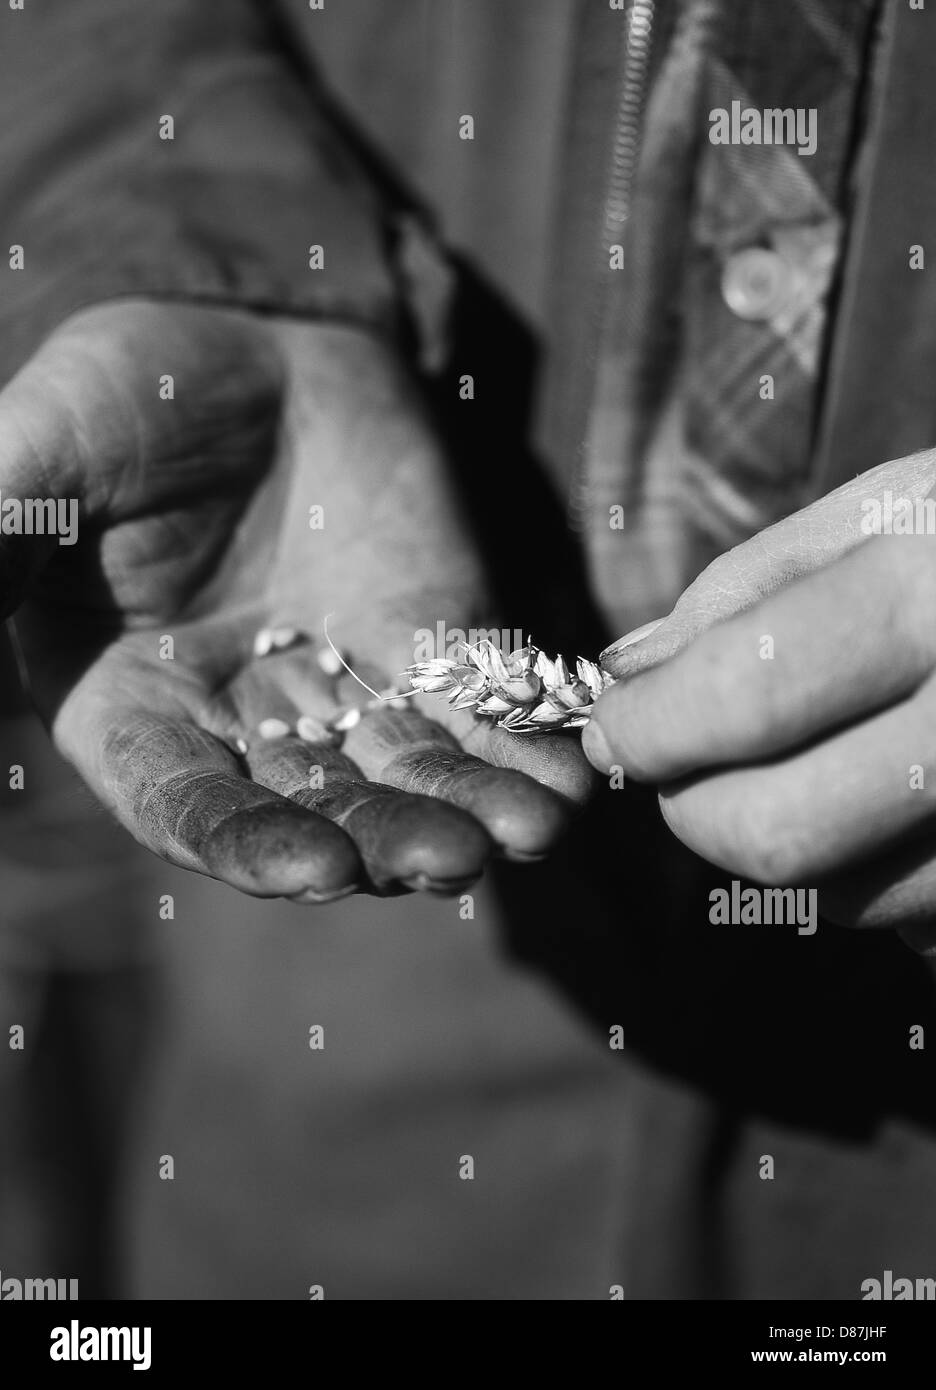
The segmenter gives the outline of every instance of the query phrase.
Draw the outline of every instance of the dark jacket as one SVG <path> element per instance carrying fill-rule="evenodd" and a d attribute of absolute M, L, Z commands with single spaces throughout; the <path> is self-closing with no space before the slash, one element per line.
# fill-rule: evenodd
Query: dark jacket
<path fill-rule="evenodd" d="M 745 166 L 702 143 L 708 79 L 707 48 L 673 48 L 687 26 L 732 44 L 728 71 L 747 73 L 776 104 L 822 103 L 828 29 L 822 1 L 660 4 L 638 128 L 645 173 L 673 174 L 666 187 L 636 179 L 634 196 L 669 228 L 675 251 L 630 221 L 625 275 L 612 289 L 600 222 L 614 163 L 615 116 L 629 59 L 620 13 L 602 0 L 474 0 L 458 8 L 374 0 L 354 5 L 177 0 L 27 0 L 23 11 L 0 9 L 0 245 L 24 247 L 24 270 L 2 270 L 0 379 L 7 379 L 49 330 L 74 308 L 110 295 L 153 294 L 360 322 L 428 350 L 442 314 L 438 260 L 418 233 L 417 203 L 438 203 L 451 240 L 474 255 L 508 301 L 545 336 L 548 364 L 538 438 L 548 474 L 584 541 L 593 589 L 612 628 L 658 615 L 711 555 L 858 471 L 936 440 L 936 292 L 927 273 L 909 270 L 910 246 L 929 248 L 936 212 L 929 162 L 936 101 L 929 68 L 936 18 L 900 3 L 837 6 L 862 56 L 850 83 L 834 87 L 838 155 L 819 195 L 758 165 L 755 206 L 738 195 Z M 863 1277 L 932 1275 L 933 1069 L 905 1044 L 909 1026 L 932 1020 L 932 994 L 921 967 L 890 937 L 821 930 L 807 964 L 798 941 L 713 937 L 704 924 L 706 870 L 652 822 L 652 799 L 635 792 L 606 807 L 541 877 L 505 884 L 509 949 L 578 1006 L 606 1058 L 609 1026 L 624 1028 L 623 1083 L 593 1105 L 572 1034 L 551 1052 L 540 1044 L 552 1025 L 536 1018 L 519 1030 L 551 1115 L 555 1151 L 528 1159 L 516 1186 L 535 1193 L 539 1166 L 559 1173 L 570 1204 L 553 1230 L 549 1278 L 530 1260 L 516 1291 L 606 1297 L 613 1282 L 629 1296 L 857 1297 Z M 707 355 L 683 353 L 686 341 L 750 348 L 752 374 L 774 346 L 770 322 L 736 323 L 718 293 L 722 266 L 743 245 L 775 246 L 824 267 L 802 312 L 816 321 L 812 364 L 776 411 L 756 470 L 714 445 L 684 492 L 678 470 L 648 490 L 648 457 L 685 462 L 682 403 L 705 401 Z M 357 146 L 306 60 L 313 51 L 365 133 L 421 183 L 416 198 Z M 602 369 L 616 449 L 586 451 Z M 420 977 L 424 991 L 449 990 L 474 1017 L 483 1004 L 439 965 Z M 625 311 L 604 336 L 583 308 L 620 299 Z M 646 122 L 659 91 L 681 95 L 678 121 Z M 750 508 L 701 506 L 725 479 Z M 475 113 L 477 144 L 458 144 L 457 120 Z M 784 43 L 791 14 L 806 20 L 802 47 Z M 612 532 L 604 514 L 620 499 L 629 527 Z M 678 358 L 691 376 L 640 369 Z M 309 270 L 310 245 L 325 247 L 325 270 Z M 762 1155 L 774 1157 L 776 1178 L 760 1180 Z M 174 117 L 174 140 L 158 138 L 164 115 Z M 556 1050 L 579 1061 L 557 1076 Z M 671 267 L 681 295 L 663 295 Z M 682 198 L 686 218 L 664 217 Z M 432 1286 L 433 1270 L 407 1287 Z"/>

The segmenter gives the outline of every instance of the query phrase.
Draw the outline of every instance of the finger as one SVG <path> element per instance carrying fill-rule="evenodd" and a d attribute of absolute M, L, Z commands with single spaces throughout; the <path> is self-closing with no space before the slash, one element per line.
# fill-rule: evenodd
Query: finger
<path fill-rule="evenodd" d="M 859 928 L 893 928 L 907 947 L 927 960 L 930 965 L 936 965 L 936 860 L 933 855 L 932 837 L 928 830 L 910 842 L 865 864 L 855 865 L 848 873 L 835 876 L 820 888 L 823 915 L 834 923 Z"/>
<path fill-rule="evenodd" d="M 851 866 L 848 870 L 823 880 L 819 888 L 823 916 L 834 923 L 859 928 L 898 928 L 903 938 L 916 949 L 926 949 L 931 943 L 936 944 L 936 858 L 930 826 L 924 824 L 914 835 L 896 847 Z"/>
<path fill-rule="evenodd" d="M 788 758 L 755 767 L 738 768 L 665 787 L 660 799 L 665 819 L 675 834 L 696 852 L 721 867 L 768 884 L 785 885 L 829 875 L 892 846 L 935 818 L 936 788 L 925 781 L 925 768 L 933 762 L 936 718 L 936 686 L 931 680 L 912 698 Z"/>
<path fill-rule="evenodd" d="M 636 780 L 669 780 L 708 767 L 768 757 L 913 692 L 928 675 L 936 658 L 936 635 L 931 622 L 936 603 L 936 554 L 933 541 L 925 536 L 876 539 L 814 574 L 789 585 L 746 612 L 717 625 L 669 661 L 609 689 L 598 702 L 582 743 L 601 768 L 617 765 Z"/>
<path fill-rule="evenodd" d="M 565 829 L 572 810 L 553 791 L 518 770 L 494 766 L 465 752 L 450 733 L 418 712 L 387 705 L 370 711 L 348 735 L 344 747 L 368 778 L 408 792 L 443 800 L 468 812 L 480 822 L 503 852 L 516 859 L 534 859 L 546 853 Z"/>
<path fill-rule="evenodd" d="M 684 593 L 672 612 L 644 639 L 625 646 L 626 637 L 602 653 L 602 664 L 617 680 L 666 661 L 714 624 L 748 608 L 790 582 L 826 565 L 867 540 L 868 511 L 864 504 L 889 492 L 896 497 L 923 498 L 936 485 L 936 449 L 922 453 L 887 462 L 862 474 L 836 490 L 763 531 L 715 560 Z"/>
<path fill-rule="evenodd" d="M 518 735 L 474 714 L 471 710 L 452 711 L 444 700 L 436 700 L 432 706 L 428 703 L 433 697 L 427 696 L 424 701 L 414 702 L 453 736 L 464 750 L 494 767 L 510 769 L 524 774 L 577 808 L 585 805 L 595 791 L 598 780 L 583 751 L 581 741 L 573 732 Z"/>
<path fill-rule="evenodd" d="M 85 772 L 105 802 L 141 842 L 175 864 L 210 875 L 242 891 L 261 897 L 283 896 L 310 902 L 328 901 L 354 891 L 362 878 L 362 865 L 352 840 L 338 825 L 244 778 L 234 754 L 217 738 L 194 725 L 132 708 L 109 711 L 107 727 L 99 734 L 96 768 Z"/>
<path fill-rule="evenodd" d="M 257 781 L 340 824 L 355 840 L 371 882 L 377 892 L 388 892 L 399 886 L 443 893 L 455 891 L 478 878 L 493 848 L 485 828 L 453 805 L 442 806 L 425 796 L 409 798 L 367 776 L 346 756 L 325 743 L 326 721 L 336 713 L 335 681 L 325 676 L 310 646 L 301 646 L 275 657 L 261 659 L 243 670 L 227 692 L 248 742 L 248 766 Z M 293 736 L 301 713 L 315 721 L 324 740 L 311 745 Z M 270 719 L 278 719 L 281 737 L 262 737 L 271 730 Z M 310 768 L 316 767 L 322 786 L 310 787 Z"/>
<path fill-rule="evenodd" d="M 405 888 L 444 893 L 458 892 L 479 877 L 492 850 L 490 839 L 480 824 L 464 811 L 425 796 L 414 796 L 364 779 L 363 774 L 345 754 L 327 745 L 305 743 L 292 736 L 255 743 L 247 756 L 249 769 L 257 782 L 340 826 L 354 841 L 374 891 L 386 893 Z"/>

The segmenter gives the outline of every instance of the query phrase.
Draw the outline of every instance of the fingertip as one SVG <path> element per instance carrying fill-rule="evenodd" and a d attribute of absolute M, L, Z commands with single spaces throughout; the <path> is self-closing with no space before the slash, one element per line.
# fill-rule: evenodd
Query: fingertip
<path fill-rule="evenodd" d="M 279 799 L 258 806 L 239 809 L 217 825 L 199 851 L 206 872 L 243 892 L 260 897 L 282 897 L 309 902 L 329 902 L 356 890 L 363 875 L 359 856 L 351 839 L 335 824 L 296 805 Z"/>
<path fill-rule="evenodd" d="M 597 701 L 592 716 L 582 733 L 582 749 L 591 766 L 605 777 L 619 769 L 629 778 L 639 782 L 653 780 L 661 772 L 649 750 L 644 738 L 635 743 L 637 715 L 647 702 L 635 701 L 631 686 L 621 685 L 611 686 Z"/>
<path fill-rule="evenodd" d="M 408 793 L 401 793 L 367 802 L 344 823 L 361 849 L 370 877 L 380 889 L 397 883 L 422 891 L 455 892 L 478 878 L 492 854 L 493 846 L 487 831 L 473 816 L 457 807 L 430 797 Z"/>
<path fill-rule="evenodd" d="M 473 776 L 454 779 L 446 794 L 454 803 L 477 818 L 501 849 L 518 860 L 542 858 L 561 836 L 572 818 L 572 807 L 553 791 L 519 770 L 487 768 Z"/>
<path fill-rule="evenodd" d="M 343 899 L 360 891 L 358 883 L 353 883 L 337 889 L 321 891 L 313 888 L 307 888 L 298 894 L 291 896 L 288 900 L 297 905 L 326 905 Z"/>
<path fill-rule="evenodd" d="M 666 616 L 646 623 L 630 632 L 602 651 L 599 660 L 600 667 L 615 679 L 620 679 L 635 671 L 642 669 L 657 657 L 660 644 L 649 644 L 648 640 L 666 620 Z"/>
<path fill-rule="evenodd" d="M 609 775 L 614 764 L 614 757 L 606 734 L 596 712 L 585 727 L 582 734 L 582 749 L 591 766 L 598 772 Z"/>
<path fill-rule="evenodd" d="M 595 792 L 597 779 L 583 752 L 582 742 L 573 731 L 549 734 L 518 735 L 496 728 L 488 734 L 484 746 L 484 756 L 494 765 L 522 773 L 539 785 L 576 808 L 584 806 Z"/>
<path fill-rule="evenodd" d="M 398 880 L 404 887 L 414 892 L 425 892 L 435 896 L 446 897 L 452 897 L 462 892 L 476 882 L 480 875 L 480 871 L 455 879 L 441 879 L 425 872 L 419 872 L 406 879 Z"/>

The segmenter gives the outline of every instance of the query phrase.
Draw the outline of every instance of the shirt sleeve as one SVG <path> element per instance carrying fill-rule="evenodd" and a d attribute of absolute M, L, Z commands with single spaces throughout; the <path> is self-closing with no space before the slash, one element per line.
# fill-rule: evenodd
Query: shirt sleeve
<path fill-rule="evenodd" d="M 178 298 L 335 319 L 398 334 L 405 317 L 405 279 L 393 250 L 397 214 L 331 119 L 319 85 L 298 69 L 261 0 L 25 0 L 21 10 L 0 5 L 0 384 L 10 377 L 54 326 L 81 306 L 119 295 Z"/>

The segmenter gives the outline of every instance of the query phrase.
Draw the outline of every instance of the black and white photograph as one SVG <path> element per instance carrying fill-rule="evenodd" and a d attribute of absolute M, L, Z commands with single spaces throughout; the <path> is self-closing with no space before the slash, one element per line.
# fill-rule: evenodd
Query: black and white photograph
<path fill-rule="evenodd" d="M 20 1327 L 23 1365 L 180 1372 L 186 1363 L 172 1327 L 238 1328 L 241 1303 L 611 1301 L 618 1335 L 681 1356 L 704 1327 L 710 1364 L 890 1362 L 936 1288 L 936 6 L 928 0 L 0 0 L 0 1303 L 0 1345 Z M 287 1340 L 333 1322 L 327 1311 L 266 1309 Z"/>

